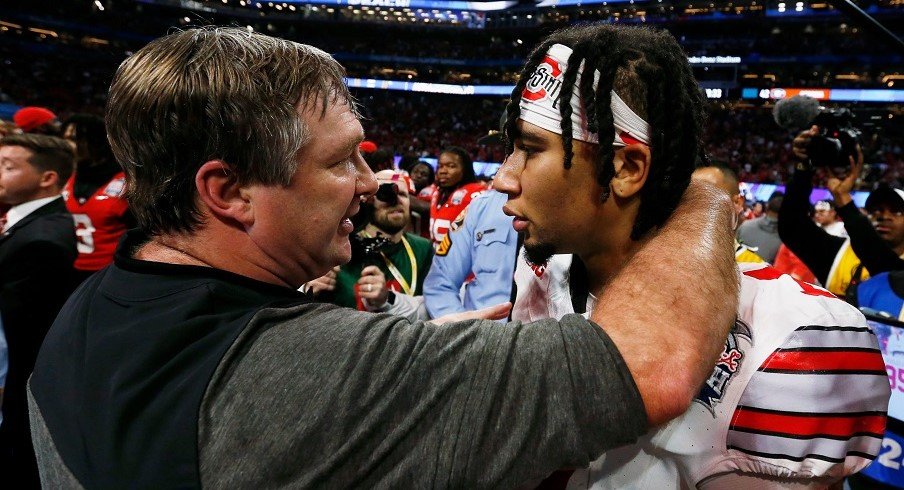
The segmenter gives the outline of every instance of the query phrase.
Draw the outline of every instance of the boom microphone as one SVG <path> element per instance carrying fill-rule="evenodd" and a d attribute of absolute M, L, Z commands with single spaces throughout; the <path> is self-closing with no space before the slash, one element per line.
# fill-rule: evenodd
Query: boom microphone
<path fill-rule="evenodd" d="M 807 96 L 798 95 L 790 98 L 780 100 L 776 104 L 773 111 L 773 116 L 777 124 L 784 129 L 795 132 L 810 128 L 820 111 L 820 106 L 817 100 Z"/>

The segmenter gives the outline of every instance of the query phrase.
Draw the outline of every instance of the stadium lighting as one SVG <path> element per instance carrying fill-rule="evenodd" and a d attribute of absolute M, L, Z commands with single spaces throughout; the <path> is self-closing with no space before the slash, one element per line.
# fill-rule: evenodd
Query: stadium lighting
<path fill-rule="evenodd" d="M 100 11 L 104 11 L 105 9 L 104 5 L 99 1 L 101 0 L 94 0 L 94 4 Z"/>

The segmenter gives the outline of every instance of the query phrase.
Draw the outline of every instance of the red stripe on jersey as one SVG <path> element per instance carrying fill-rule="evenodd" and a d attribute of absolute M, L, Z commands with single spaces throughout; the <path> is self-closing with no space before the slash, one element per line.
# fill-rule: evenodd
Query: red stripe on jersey
<path fill-rule="evenodd" d="M 883 433 L 886 425 L 886 416 L 882 414 L 868 415 L 861 414 L 853 415 L 815 416 L 811 414 L 779 413 L 768 413 L 742 408 L 736 408 L 730 429 L 738 428 L 797 436 L 810 436 L 815 437 L 822 435 L 841 437 L 852 437 L 856 434 L 865 432 L 879 434 Z"/>
<path fill-rule="evenodd" d="M 860 372 L 871 371 L 884 374 L 885 370 L 885 365 L 880 353 L 872 351 L 835 351 L 831 352 L 785 351 L 780 350 L 773 352 L 761 366 L 761 370 L 806 371 L 829 371 L 833 372 L 854 371 Z"/>

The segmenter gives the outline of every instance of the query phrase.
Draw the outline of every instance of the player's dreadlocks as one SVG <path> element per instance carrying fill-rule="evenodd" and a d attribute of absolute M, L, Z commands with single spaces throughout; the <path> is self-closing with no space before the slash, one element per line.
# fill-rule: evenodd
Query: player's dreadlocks
<path fill-rule="evenodd" d="M 661 225 L 673 212 L 689 182 L 701 144 L 703 121 L 703 97 L 689 66 L 686 55 L 673 37 L 666 32 L 657 29 L 596 24 L 572 27 L 555 32 L 542 42 L 531 54 L 512 93 L 512 98 L 507 108 L 507 120 L 505 128 L 506 154 L 514 152 L 514 140 L 519 136 L 517 122 L 520 116 L 520 100 L 527 83 L 553 44 L 562 44 L 572 49 L 559 95 L 563 147 L 565 151 L 564 166 L 570 169 L 573 156 L 572 145 L 571 99 L 576 78 L 581 62 L 586 62 L 579 91 L 588 120 L 588 130 L 598 134 L 599 144 L 596 166 L 597 181 L 604 188 L 603 201 L 609 198 L 609 185 L 614 175 L 614 150 L 612 144 L 615 131 L 610 106 L 612 89 L 616 92 L 630 108 L 650 124 L 650 149 L 652 160 L 649 176 L 641 192 L 642 202 L 630 237 L 637 240 L 653 227 Z M 597 90 L 593 90 L 593 68 L 600 72 Z"/>

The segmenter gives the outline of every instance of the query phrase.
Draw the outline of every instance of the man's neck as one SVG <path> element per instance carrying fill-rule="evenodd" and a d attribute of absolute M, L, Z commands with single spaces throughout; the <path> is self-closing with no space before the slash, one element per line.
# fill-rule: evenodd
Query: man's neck
<path fill-rule="evenodd" d="M 902 243 L 893 248 L 893 249 L 898 256 L 904 258 L 904 243 Z"/>
<path fill-rule="evenodd" d="M 603 288 L 621 269 L 639 249 L 642 241 L 636 241 L 631 239 L 630 235 L 633 223 L 633 214 L 630 222 L 612 223 L 608 226 L 601 226 L 597 227 L 586 242 L 586 246 L 576 252 L 587 268 L 589 282 L 588 286 L 591 294 L 597 295 Z M 606 222 L 602 219 L 597 222 Z"/>
<path fill-rule="evenodd" d="M 271 284 L 296 288 L 322 274 L 304 268 L 302 264 L 296 263 L 290 264 L 276 257 L 272 257 L 258 247 L 241 232 L 231 232 L 230 228 L 213 225 L 195 231 L 190 234 L 172 234 L 156 236 L 135 251 L 133 258 L 140 260 L 173 264 L 210 267 L 223 270 Z M 230 243 L 229 247 L 210 247 L 211 243 Z M 285 271 L 291 271 L 291 276 Z M 289 265 L 295 268 L 289 269 Z"/>
<path fill-rule="evenodd" d="M 392 234 L 387 233 L 373 224 L 371 223 L 365 226 L 365 233 L 372 237 L 381 236 L 385 237 L 393 243 L 399 243 L 404 233 L 404 229 Z"/>

